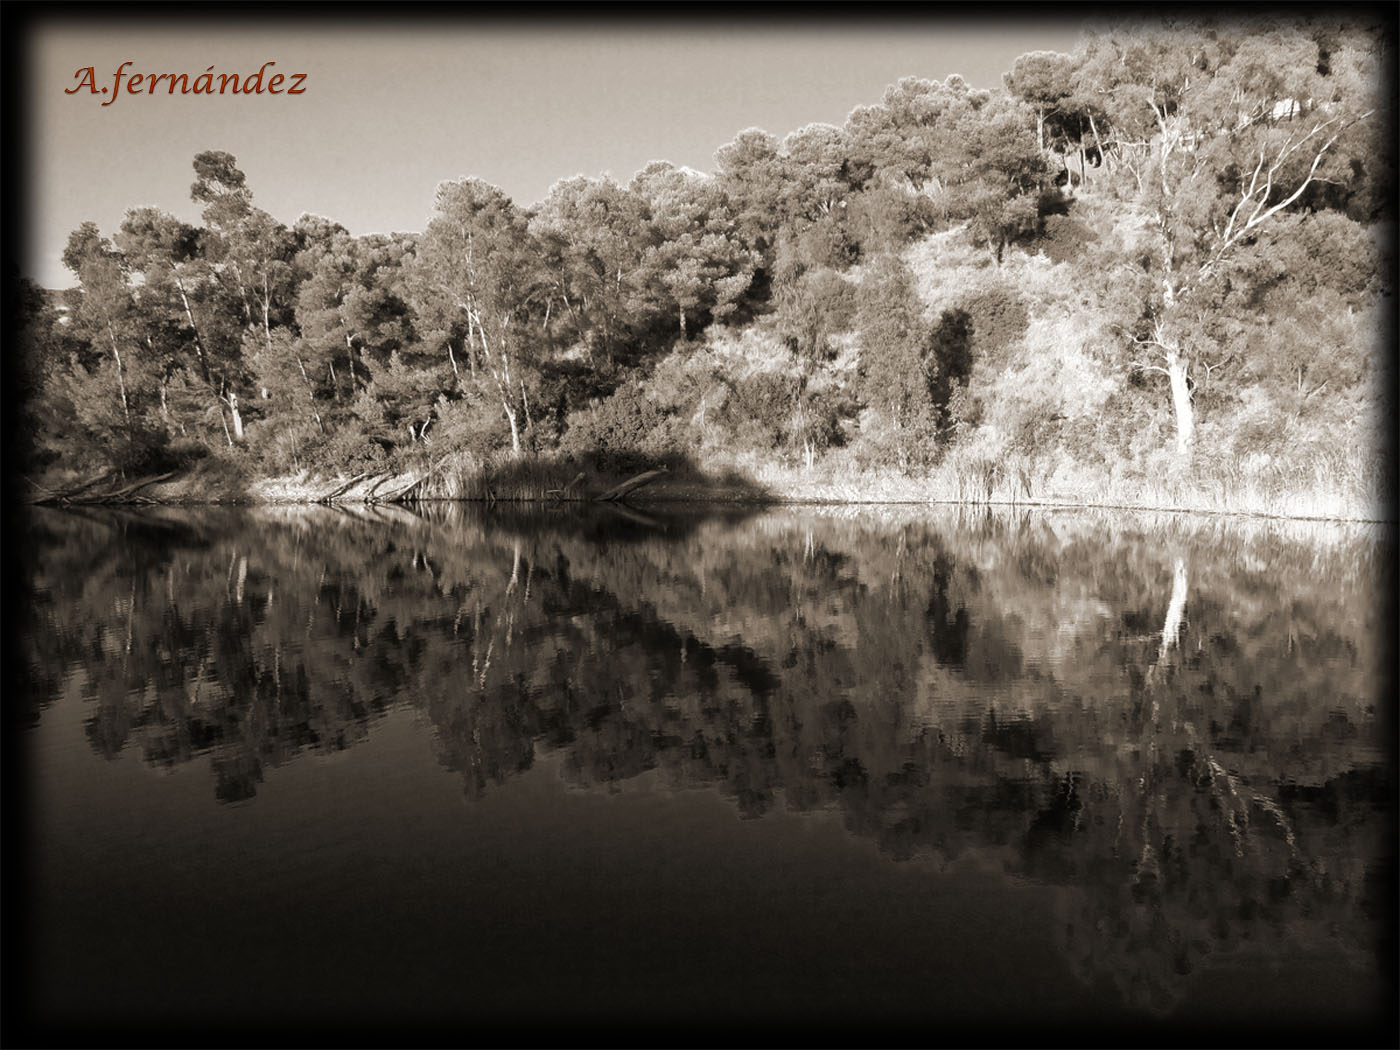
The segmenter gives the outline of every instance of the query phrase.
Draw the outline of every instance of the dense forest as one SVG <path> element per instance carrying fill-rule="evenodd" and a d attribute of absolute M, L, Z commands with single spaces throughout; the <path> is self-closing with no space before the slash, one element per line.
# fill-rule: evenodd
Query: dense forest
<path fill-rule="evenodd" d="M 606 177 L 566 177 L 528 208 L 474 177 L 441 184 L 423 232 L 354 236 L 331 219 L 305 214 L 289 226 L 260 208 L 234 155 L 212 150 L 195 156 L 192 199 L 204 206 L 198 227 L 151 206 L 131 209 L 116 232 L 85 223 L 70 235 L 64 261 L 79 283 L 67 292 L 21 287 L 18 391 L 26 479 L 42 494 L 105 472 L 116 483 L 178 471 L 182 496 L 296 497 L 315 479 L 418 477 L 420 495 L 524 497 L 666 465 L 677 480 L 741 479 L 747 491 L 791 498 L 913 498 L 1111 501 L 1373 517 L 1392 493 L 1382 420 L 1389 419 L 1394 201 L 1394 47 L 1385 27 L 1319 19 L 1131 24 L 1086 34 L 1073 54 L 1034 52 L 1017 58 L 999 90 L 974 90 L 961 77 L 901 79 L 838 126 L 815 123 L 779 136 L 749 128 L 718 149 L 709 174 L 657 160 L 623 184 Z"/>

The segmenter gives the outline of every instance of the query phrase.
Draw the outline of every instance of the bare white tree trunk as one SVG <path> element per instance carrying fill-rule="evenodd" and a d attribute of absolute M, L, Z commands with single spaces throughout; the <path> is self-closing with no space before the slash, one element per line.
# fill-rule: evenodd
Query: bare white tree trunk
<path fill-rule="evenodd" d="M 131 416 L 124 376 L 124 367 L 113 328 L 109 321 L 108 330 L 110 343 L 117 371 L 120 399 L 122 405 L 124 418 L 129 428 L 131 421 Z"/>
<path fill-rule="evenodd" d="M 230 391 L 227 396 L 227 400 L 233 425 L 234 438 L 238 441 L 244 440 L 244 426 L 238 406 L 238 399 L 236 393 Z"/>
<path fill-rule="evenodd" d="M 1176 424 L 1176 452 L 1183 458 L 1190 456 L 1194 440 L 1194 407 L 1187 375 L 1187 362 L 1178 350 L 1172 349 L 1165 354 Z"/>
<path fill-rule="evenodd" d="M 512 453 L 515 458 L 519 458 L 521 454 L 521 445 L 516 413 L 509 401 L 503 398 L 502 401 L 504 412 L 509 423 L 512 442 Z"/>

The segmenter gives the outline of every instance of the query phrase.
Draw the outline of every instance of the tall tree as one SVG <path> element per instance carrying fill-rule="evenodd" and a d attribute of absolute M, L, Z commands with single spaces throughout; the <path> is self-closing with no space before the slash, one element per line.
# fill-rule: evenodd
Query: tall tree
<path fill-rule="evenodd" d="M 729 202 L 718 179 L 664 162 L 653 162 L 635 176 L 630 187 L 649 203 L 655 237 L 647 255 L 647 264 L 677 320 L 682 340 L 690 336 L 692 318 L 702 324 L 708 319 L 720 320 L 734 311 L 752 282 L 760 257 L 733 234 L 735 227 Z"/>
<path fill-rule="evenodd" d="M 1043 150 L 1047 147 L 1045 130 L 1047 119 L 1052 119 L 1059 112 L 1064 101 L 1073 95 L 1073 60 L 1071 56 L 1055 52 L 1037 51 L 1022 55 L 1016 59 L 1011 70 L 1003 76 L 1004 84 L 1011 95 L 1027 103 L 1035 113 L 1038 146 Z"/>
<path fill-rule="evenodd" d="M 647 260 L 648 251 L 657 244 L 648 203 L 637 191 L 620 186 L 609 178 L 577 177 L 558 181 L 535 210 L 529 225 L 546 261 L 550 290 L 546 316 L 566 323 L 571 339 L 584 345 L 591 361 L 595 356 L 609 363 L 633 331 L 647 324 L 647 287 L 652 277 Z"/>
<path fill-rule="evenodd" d="M 734 140 L 720 147 L 715 153 L 716 175 L 720 186 L 730 203 L 736 235 L 745 246 L 756 252 L 761 260 L 770 261 L 781 216 L 780 201 L 783 190 L 783 175 L 776 137 L 758 128 L 749 128 L 739 133 Z"/>
<path fill-rule="evenodd" d="M 1317 42 L 1298 26 L 1262 24 L 1226 29 L 1205 24 L 1122 32 L 1094 43 L 1106 74 L 1103 90 L 1117 108 L 1119 126 L 1135 121 L 1149 142 L 1146 164 L 1139 169 L 1136 202 L 1150 218 L 1150 249 L 1136 278 L 1142 286 L 1142 322 L 1130 333 L 1137 351 L 1135 365 L 1167 377 L 1176 427 L 1176 452 L 1188 460 L 1195 440 L 1194 387 L 1231 355 L 1231 347 L 1218 336 L 1220 298 L 1229 290 L 1229 271 L 1235 258 L 1290 213 L 1304 207 L 1310 190 L 1322 181 L 1348 184 L 1356 175 L 1343 149 L 1356 125 L 1371 116 L 1381 94 L 1377 51 L 1353 53 L 1337 72 L 1324 75 Z M 1119 56 L 1116 64 L 1101 61 L 1106 53 Z"/>
<path fill-rule="evenodd" d="M 14 339 L 10 390 L 15 413 L 9 434 L 11 461 L 25 469 L 78 453 L 75 428 L 76 410 L 66 395 L 66 378 L 77 360 L 96 356 L 89 344 L 72 330 L 74 325 L 65 322 L 58 296 L 16 273 L 9 277 L 13 299 L 8 301 Z"/>
<path fill-rule="evenodd" d="M 234 443 L 230 420 L 236 413 L 236 399 L 229 374 L 237 369 L 237 362 L 228 360 L 229 340 L 211 340 L 211 328 L 218 328 L 218 318 L 209 317 L 207 286 L 213 278 L 201 252 L 200 231 L 153 207 L 130 209 L 115 240 L 133 272 L 140 275 L 140 310 L 149 326 L 161 328 L 173 343 L 168 348 L 168 362 L 189 372 L 195 387 L 205 392 L 204 405 L 218 415 L 226 442 Z"/>
<path fill-rule="evenodd" d="M 205 244 L 206 256 L 236 307 L 242 328 L 241 348 L 246 365 L 257 370 L 259 354 L 275 355 L 272 330 L 291 321 L 294 275 L 291 263 L 297 246 L 294 234 L 270 215 L 252 204 L 252 194 L 234 156 L 222 151 L 205 151 L 195 156 L 194 167 L 197 177 L 191 188 L 191 198 L 206 205 L 202 215 L 208 227 Z M 227 395 L 236 439 L 243 437 L 243 418 L 235 383 L 230 383 Z M 276 362 L 265 362 L 262 371 L 277 371 Z M 271 389 L 261 386 L 262 398 L 270 398 Z"/>
<path fill-rule="evenodd" d="M 842 206 L 853 188 L 849 177 L 847 141 L 841 129 L 828 124 L 809 124 L 785 137 L 779 150 L 784 179 L 779 199 L 789 220 L 803 220 L 814 222 Z"/>
<path fill-rule="evenodd" d="M 302 276 L 297 293 L 295 319 L 302 336 L 304 361 L 298 362 L 309 388 L 338 404 L 353 400 L 368 376 L 367 368 L 387 365 L 391 353 L 407 348 L 415 339 L 406 282 L 411 249 L 403 240 L 381 234 L 355 238 L 342 228 L 324 229 L 314 234 L 299 222 L 297 232 L 305 244 L 294 260 Z"/>
<path fill-rule="evenodd" d="M 1036 51 L 1019 56 L 1003 79 L 1008 92 L 1031 108 L 1035 115 L 1037 142 L 1042 151 L 1053 151 L 1061 156 L 1066 183 L 1073 189 L 1073 177 L 1068 158 L 1077 151 L 1080 185 L 1087 181 L 1088 140 L 1094 128 L 1106 119 L 1094 107 L 1092 101 L 1079 92 L 1078 68 L 1075 56 L 1056 52 Z"/>
<path fill-rule="evenodd" d="M 132 422 L 132 398 L 128 390 L 127 375 L 129 364 L 123 360 L 123 347 L 129 360 L 133 353 L 134 306 L 122 256 L 93 222 L 84 222 L 69 238 L 63 257 L 64 265 L 78 277 L 81 289 L 76 308 L 71 314 L 76 331 L 85 336 L 93 346 L 102 346 L 110 356 L 123 418 L 128 427 Z"/>
<path fill-rule="evenodd" d="M 977 109 L 961 112 L 948 130 L 956 130 L 956 147 L 950 145 L 935 166 L 946 188 L 950 215 L 967 220 L 976 239 L 989 246 L 999 263 L 1008 244 L 1033 229 L 1038 215 L 1039 197 L 1048 175 L 1043 153 L 1038 149 L 1023 105 L 1001 98 Z"/>
<path fill-rule="evenodd" d="M 894 180 L 924 194 L 936 190 L 948 168 L 946 157 L 963 155 L 955 130 L 968 114 L 978 111 L 992 98 L 989 92 L 972 89 L 961 76 L 951 75 L 941 82 L 908 76 L 886 89 L 879 105 L 858 107 L 848 117 L 844 130 L 852 166 L 856 169 L 867 168 L 877 178 Z"/>
<path fill-rule="evenodd" d="M 530 402 L 527 387 L 536 360 L 535 343 L 527 326 L 531 302 L 544 296 L 537 290 L 527 220 L 501 190 L 479 179 L 469 178 L 440 184 L 436 198 L 436 212 L 422 238 L 419 274 L 428 292 L 466 324 L 466 346 L 475 368 L 480 368 L 510 427 L 513 455 L 521 455 L 521 427 L 529 425 Z"/>
<path fill-rule="evenodd" d="M 151 411 L 160 387 L 157 362 L 145 350 L 149 329 L 138 307 L 124 255 L 89 221 L 71 234 L 62 260 L 80 279 L 80 288 L 68 300 L 72 332 L 102 355 L 90 365 L 75 360 L 65 382 L 79 422 L 105 451 L 113 465 L 123 470 L 137 467 L 164 444 L 165 432 L 160 418 Z"/>
<path fill-rule="evenodd" d="M 933 397 L 938 378 L 938 359 L 930 353 L 929 332 L 907 265 L 895 254 L 885 253 L 870 262 L 858 294 L 856 324 L 860 342 L 860 365 L 866 402 L 882 413 L 899 469 L 903 471 L 931 455 L 936 422 Z"/>

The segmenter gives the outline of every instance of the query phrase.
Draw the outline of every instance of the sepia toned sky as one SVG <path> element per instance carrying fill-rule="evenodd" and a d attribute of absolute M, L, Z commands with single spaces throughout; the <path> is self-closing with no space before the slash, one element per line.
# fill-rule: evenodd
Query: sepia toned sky
<path fill-rule="evenodd" d="M 878 101 L 885 87 L 907 74 L 939 79 L 957 72 L 977 87 L 994 87 L 1017 55 L 1034 49 L 1070 50 L 1081 31 L 1077 21 L 1006 16 L 985 20 L 862 18 L 747 21 L 716 17 L 650 22 L 640 18 L 479 20 L 469 16 L 390 20 L 236 21 L 97 20 L 90 15 L 36 19 L 28 27 L 22 108 L 30 127 L 19 166 L 29 230 L 27 274 L 50 288 L 75 283 L 59 260 L 69 232 L 88 219 L 111 236 L 128 208 L 152 204 L 196 222 L 200 207 L 189 201 L 193 155 L 209 148 L 234 153 L 258 204 L 289 225 L 305 211 L 329 216 L 357 234 L 422 229 L 430 216 L 436 185 L 469 174 L 497 184 L 522 205 L 537 201 L 562 176 L 609 173 L 623 183 L 653 158 L 711 171 L 714 151 L 745 127 L 758 126 L 779 136 L 812 121 L 840 124 L 854 106 Z M 306 73 L 302 95 L 170 95 L 164 82 L 154 94 L 68 94 L 80 69 L 92 66 L 97 87 L 111 87 L 117 67 L 130 60 L 126 73 L 231 73 L 249 74 L 270 60 L 267 75 Z"/>

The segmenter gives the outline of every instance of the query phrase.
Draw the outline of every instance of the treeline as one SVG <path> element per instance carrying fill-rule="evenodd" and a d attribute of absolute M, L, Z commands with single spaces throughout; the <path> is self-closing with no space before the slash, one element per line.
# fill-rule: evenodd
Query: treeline
<path fill-rule="evenodd" d="M 154 208 L 134 208 L 111 236 L 87 222 L 71 235 L 64 258 L 79 287 L 56 295 L 26 284 L 20 327 L 24 453 L 33 471 L 152 473 L 204 460 L 231 465 L 248 477 L 442 467 L 462 473 L 529 458 L 617 472 L 697 456 L 704 463 L 777 464 L 809 473 L 823 463 L 917 476 L 965 448 L 992 462 L 1022 454 L 1027 475 L 1054 476 L 1057 456 L 1110 472 L 1127 461 L 1148 474 L 1164 446 L 1177 464 L 1282 448 L 1299 436 L 1336 441 L 1336 420 L 1363 418 L 1374 401 L 1379 352 L 1372 319 L 1391 290 L 1381 234 L 1393 219 L 1392 99 L 1381 29 L 1323 20 L 1128 26 L 1087 36 L 1073 54 L 1024 54 L 996 91 L 974 90 L 959 77 L 901 80 L 838 126 L 813 123 L 782 138 L 750 128 L 716 151 L 713 174 L 654 161 L 624 185 L 607 177 L 567 177 L 527 208 L 478 178 L 442 183 L 423 233 L 355 236 L 332 220 L 306 214 L 289 227 L 259 208 L 235 157 L 217 150 L 196 155 L 191 198 L 204 206 L 199 227 Z M 1063 358 L 1073 342 L 1082 359 L 1038 378 L 1033 365 Z M 1024 388 L 1006 394 L 1004 376 L 1024 373 Z"/>

